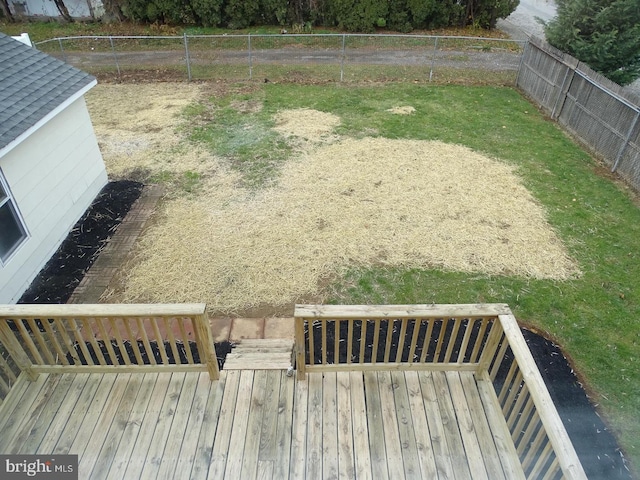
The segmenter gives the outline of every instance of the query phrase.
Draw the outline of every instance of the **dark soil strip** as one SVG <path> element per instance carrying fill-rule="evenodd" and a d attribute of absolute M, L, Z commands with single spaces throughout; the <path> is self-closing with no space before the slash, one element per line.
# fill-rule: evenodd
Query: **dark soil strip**
<path fill-rule="evenodd" d="M 594 480 L 632 480 L 625 459 L 614 437 L 600 417 L 558 345 L 526 329 L 521 330 L 545 383 L 589 479 Z M 340 363 L 346 363 L 347 353 L 347 326 L 345 321 L 340 324 L 340 334 L 339 351 L 335 353 L 335 323 L 327 322 L 326 331 L 327 363 L 335 363 L 337 353 Z M 408 362 L 409 346 L 412 337 L 414 322 L 409 322 L 404 345 L 399 345 L 399 322 L 395 322 L 390 339 L 390 358 L 395 360 L 398 348 L 402 348 L 401 361 Z M 359 356 L 362 322 L 355 320 L 352 335 L 352 361 L 359 362 Z M 313 324 L 314 336 L 314 363 L 321 363 L 322 353 L 322 335 L 320 321 Z M 371 362 L 374 327 L 373 322 L 366 322 L 364 362 Z M 382 362 L 386 346 L 387 330 L 386 322 L 381 322 L 376 360 Z M 431 342 L 427 347 L 427 362 L 433 361 L 436 347 L 435 339 L 439 337 L 442 324 L 438 322 L 434 325 Z M 420 327 L 414 359 L 420 358 L 426 331 L 426 323 Z M 457 357 L 465 328 L 460 328 L 452 349 L 451 361 Z M 473 345 L 479 332 L 478 321 L 473 328 L 469 344 Z M 449 338 L 452 330 L 452 322 L 449 322 L 443 338 Z M 443 345 L 438 361 L 443 362 L 447 345 Z M 309 363 L 308 332 L 305 332 L 307 358 Z M 505 376 L 506 372 L 498 372 L 496 383 L 500 384 L 500 378 Z M 467 362 L 469 352 L 465 352 L 464 358 Z"/>
<path fill-rule="evenodd" d="M 58 249 L 21 297 L 18 303 L 65 304 L 75 289 L 98 256 L 143 190 L 143 184 L 127 180 L 111 182 L 105 186 L 84 214 L 76 224 Z"/>

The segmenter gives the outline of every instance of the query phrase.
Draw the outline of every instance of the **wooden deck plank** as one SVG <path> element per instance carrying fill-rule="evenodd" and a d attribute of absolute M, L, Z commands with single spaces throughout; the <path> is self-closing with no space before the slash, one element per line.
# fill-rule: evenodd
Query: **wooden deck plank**
<path fill-rule="evenodd" d="M 126 395 L 132 395 L 132 389 L 129 384 L 133 377 L 137 376 L 129 374 L 123 374 L 118 376 L 111 391 L 107 397 L 102 411 L 98 415 L 97 421 L 91 432 L 85 432 L 86 436 L 80 437 L 76 437 L 71 453 L 79 453 L 79 465 L 78 470 L 79 478 L 88 478 L 95 464 L 105 438 L 117 413 L 120 402 Z M 132 387 L 137 387 L 135 378 L 133 378 Z M 81 440 L 84 444 L 80 444 Z M 78 451 L 82 450 L 82 454 Z"/>
<path fill-rule="evenodd" d="M 401 444 L 400 435 L 396 418 L 396 410 L 394 396 L 394 386 L 392 381 L 390 372 L 386 371 L 377 372 L 383 426 L 384 432 L 383 437 L 387 455 L 387 466 L 390 479 L 400 479 L 405 477 Z"/>
<path fill-rule="evenodd" d="M 419 372 L 419 378 L 422 394 L 423 402 L 429 428 L 431 442 L 433 450 L 438 477 L 444 479 L 453 479 L 454 475 L 453 466 L 451 461 L 442 419 L 438 403 L 438 396 L 433 381 L 433 372 Z"/>
<path fill-rule="evenodd" d="M 364 372 L 364 386 L 367 424 L 369 434 L 368 438 L 372 473 L 374 471 L 376 479 L 385 479 L 389 478 L 387 462 L 387 454 L 385 444 L 384 438 L 383 415 L 379 391 L 377 372 Z"/>
<path fill-rule="evenodd" d="M 489 407 L 491 386 L 467 372 L 390 371 L 309 373 L 302 382 L 286 376 L 285 371 L 222 371 L 220 380 L 211 382 L 206 372 L 127 374 L 42 374 L 40 381 L 15 386 L 30 406 L 8 405 L 11 411 L 36 412 L 35 417 L 12 424 L 14 438 L 25 448 L 34 448 L 30 440 L 47 451 L 80 454 L 82 475 L 91 471 L 91 478 L 187 478 L 197 480 L 205 478 L 358 478 L 477 478 L 523 478 L 517 460 L 501 458 L 515 453 L 501 410 Z"/>
<path fill-rule="evenodd" d="M 156 424 L 154 433 L 146 455 L 145 465 L 141 473 L 141 478 L 156 478 L 158 473 L 171 427 L 174 419 L 177 406 L 184 386 L 186 375 L 184 372 L 171 373 L 171 378 L 167 392 Z"/>
<path fill-rule="evenodd" d="M 197 442 L 194 452 L 189 452 L 186 457 L 180 457 L 185 459 L 183 469 L 177 468 L 177 478 L 182 478 L 186 479 L 195 478 L 207 478 L 219 421 L 220 417 L 222 404 L 228 377 L 226 372 L 222 371 L 219 380 L 215 382 L 211 382 L 208 374 L 201 374 L 199 378 L 200 382 L 206 382 L 209 388 L 205 389 L 209 396 L 202 402 L 206 405 L 202 414 L 201 424 L 197 438 Z M 183 451 L 187 446 L 183 445 Z M 192 461 L 188 460 L 192 457 Z"/>
<path fill-rule="evenodd" d="M 114 376 L 110 375 L 105 378 L 103 374 L 86 374 L 87 380 L 84 388 L 80 396 L 74 404 L 72 404 L 72 409 L 67 419 L 65 426 L 56 443 L 50 450 L 46 450 L 41 446 L 38 453 L 46 454 L 50 453 L 57 454 L 64 454 L 68 453 L 71 446 L 86 421 L 85 417 L 94 401 L 95 396 L 102 389 L 102 391 L 110 391 L 112 384 L 113 386 Z"/>
<path fill-rule="evenodd" d="M 28 431 L 23 431 L 18 437 L 13 440 L 14 444 L 7 452 L 14 453 L 32 454 L 36 452 L 38 447 L 47 434 L 55 417 L 66 398 L 75 394 L 70 391 L 76 377 L 74 374 L 64 374 L 58 384 L 52 393 L 47 399 L 46 406 L 35 416 L 31 418 L 36 420 L 31 425 Z M 76 398 L 79 392 L 75 392 Z M 82 386 L 80 381 L 80 391 Z"/>
<path fill-rule="evenodd" d="M 403 372 L 391 372 L 391 377 L 396 411 L 395 416 L 397 423 L 404 470 L 406 478 L 421 478 L 421 470 L 418 458 L 418 452 L 412 412 L 410 408 L 405 375 Z"/>
<path fill-rule="evenodd" d="M 351 387 L 350 376 L 348 372 L 339 372 L 336 377 L 337 385 L 337 430 L 338 436 L 337 440 L 338 446 L 338 477 L 341 479 L 351 479 L 355 478 L 354 449 L 354 442 L 352 416 Z"/>
<path fill-rule="evenodd" d="M 132 375 L 128 383 L 124 393 L 107 428 L 100 431 L 94 431 L 86 450 L 79 468 L 79 478 L 95 478 L 99 479 L 106 478 L 120 441 L 132 408 L 139 391 L 142 384 L 143 375 Z"/>
<path fill-rule="evenodd" d="M 275 461 L 278 459 L 277 455 L 279 452 L 277 440 L 277 427 L 279 415 L 279 405 L 280 385 L 282 377 L 282 372 L 271 370 L 265 372 L 266 380 L 265 389 L 264 412 L 260 432 L 260 438 L 258 456 L 259 461 Z"/>
<path fill-rule="evenodd" d="M 69 419 L 65 430 L 76 431 L 75 436 L 64 437 L 60 438 L 55 448 L 55 452 L 63 454 L 78 454 L 80 456 L 83 452 L 101 415 L 111 395 L 121 395 L 126 384 L 116 387 L 116 383 L 117 375 L 90 374 L 89 379 L 89 383 L 97 383 L 96 391 L 86 404 L 80 404 L 80 407 L 87 407 L 83 410 L 75 409 Z"/>
<path fill-rule="evenodd" d="M 293 412 L 291 440 L 291 453 L 288 478 L 292 480 L 304 478 L 306 466 L 306 436 L 308 420 L 308 399 L 309 385 L 308 381 L 309 375 L 306 375 L 306 379 L 301 381 L 296 381 L 294 387 L 294 400 L 292 408 Z"/>
<path fill-rule="evenodd" d="M 328 480 L 334 480 L 338 478 L 339 465 L 338 446 L 337 404 L 337 378 L 335 372 L 324 374 L 322 382 L 322 401 L 323 405 L 322 418 L 322 478 Z"/>
<path fill-rule="evenodd" d="M 156 479 L 161 480 L 165 479 L 172 480 L 175 478 L 175 474 L 176 467 L 180 453 L 180 449 L 171 447 L 174 443 L 182 445 L 187 434 L 186 429 L 192 410 L 198 382 L 199 375 L 187 375 L 184 381 L 178 402 L 176 406 L 167 439 L 170 439 L 171 445 L 167 445 L 162 455 Z M 193 435 L 190 431 L 188 434 Z"/>
<path fill-rule="evenodd" d="M 295 377 L 287 377 L 285 372 L 280 372 L 280 384 L 278 400 L 278 412 L 276 430 L 276 457 L 273 470 L 273 478 L 284 479 L 288 478 L 290 458 L 292 447 L 294 400 L 294 394 L 296 383 Z"/>
<path fill-rule="evenodd" d="M 159 417 L 165 397 L 167 394 L 172 378 L 172 373 L 159 373 L 153 391 L 151 401 L 147 404 L 140 432 L 138 435 L 123 478 L 139 478 L 146 462 L 147 452 L 151 443 Z"/>
<path fill-rule="evenodd" d="M 213 479 L 223 478 L 226 466 L 235 412 L 241 373 L 240 371 L 229 371 L 225 373 L 226 381 L 219 416 L 217 427 L 215 433 L 213 446 L 208 473 L 208 478 Z M 201 438 L 204 436 L 201 431 Z"/>
<path fill-rule="evenodd" d="M 489 479 L 505 479 L 505 475 L 500 462 L 500 456 L 497 451 L 491 429 L 488 423 L 486 413 L 480 397 L 474 375 L 465 374 L 461 374 L 462 387 L 470 409 L 474 414 L 474 426 L 478 438 L 483 460 L 486 468 Z"/>
<path fill-rule="evenodd" d="M 174 476 L 175 479 L 188 479 L 195 464 L 199 445 L 199 441 L 205 421 L 205 415 L 211 416 L 214 413 L 210 410 L 215 408 L 213 405 L 207 406 L 208 398 L 216 398 L 216 392 L 211 392 L 212 388 L 217 388 L 220 382 L 212 382 L 209 377 L 208 373 L 203 372 L 198 375 L 196 389 L 191 410 L 185 431 L 186 431 L 180 450 L 179 457 L 176 466 Z M 205 461 L 206 467 L 203 474 L 202 470 L 196 470 L 195 475 L 206 476 L 206 470 L 208 466 L 215 433 L 215 429 L 211 434 L 204 433 L 203 437 L 203 441 L 207 440 L 208 448 L 204 449 L 208 454 Z M 215 415 L 217 421 L 217 412 Z"/>
<path fill-rule="evenodd" d="M 432 376 L 437 398 L 445 436 L 446 437 L 449 454 L 454 471 L 454 475 L 456 479 L 471 479 L 471 474 L 465 453 L 462 439 L 458 428 L 456 415 L 451 398 L 451 393 L 444 372 L 433 372 Z"/>
<path fill-rule="evenodd" d="M 58 411 L 53 415 L 42 440 L 38 445 L 28 451 L 22 448 L 21 453 L 29 453 L 33 454 L 39 452 L 46 454 L 52 454 L 55 446 L 63 432 L 71 415 L 87 384 L 88 379 L 88 375 L 73 375 L 73 381 Z M 47 411 L 52 411 L 48 407 Z"/>
<path fill-rule="evenodd" d="M 245 445 L 254 378 L 254 371 L 242 370 L 240 376 L 240 381 L 238 389 L 237 400 L 233 417 L 233 426 L 228 446 L 227 458 L 224 477 L 227 478 L 240 478 Z"/>
<path fill-rule="evenodd" d="M 417 454 L 422 478 L 438 478 L 438 474 L 433 449 L 431 442 L 431 437 L 423 400 L 419 377 L 417 372 L 405 372 L 405 379 L 408 396 L 408 403 L 411 414 L 412 424 L 414 430 Z"/>
<path fill-rule="evenodd" d="M 29 428 L 28 424 L 32 422 L 37 418 L 37 414 L 40 412 L 60 380 L 58 376 L 40 375 L 36 382 L 31 384 L 32 389 L 26 390 L 19 403 L 13 408 L 2 429 L 2 436 L 0 436 L 0 452 L 5 453 L 9 451 L 14 442 L 14 438 L 19 435 L 22 429 Z"/>
<path fill-rule="evenodd" d="M 253 376 L 253 387 L 249 409 L 249 414 L 241 468 L 240 478 L 252 480 L 256 478 L 258 459 L 260 448 L 260 440 L 262 429 L 263 418 L 267 413 L 264 407 L 266 396 L 267 371 L 263 370 L 256 370 Z"/>
<path fill-rule="evenodd" d="M 323 410 L 323 401 L 322 386 L 323 388 L 322 374 L 317 375 L 310 374 L 307 380 L 308 384 L 308 399 L 307 420 L 306 443 L 306 465 L 305 472 L 306 478 L 317 479 L 322 479 L 322 442 Z"/>
<path fill-rule="evenodd" d="M 459 372 L 445 372 L 445 376 L 451 393 L 451 398 L 457 420 L 458 428 L 460 432 L 464 447 L 464 449 L 472 478 L 480 480 L 489 480 L 483 456 L 475 429 L 475 425 L 463 388 Z"/>
<path fill-rule="evenodd" d="M 367 407 L 365 403 L 364 378 L 362 372 L 349 372 L 349 383 L 351 390 L 351 413 L 352 429 L 354 441 L 353 447 L 355 458 L 354 457 L 355 478 L 366 480 L 371 480 L 373 477 L 368 427 L 367 422 Z M 375 473 L 377 478 L 378 472 Z"/>
<path fill-rule="evenodd" d="M 122 430 L 122 436 L 113 457 L 111 465 L 105 473 L 107 478 L 115 479 L 122 478 L 126 470 L 138 436 L 142 427 L 145 413 L 153 392 L 157 379 L 157 374 L 152 373 L 144 374 L 138 394 L 126 420 Z"/>
<path fill-rule="evenodd" d="M 40 375 L 36 381 L 32 381 L 28 380 L 26 373 L 22 372 L 6 397 L 0 407 L 0 431 L 4 432 L 9 426 L 19 418 L 14 412 L 17 408 L 28 408 L 24 403 L 30 399 L 33 400 L 39 389 L 46 383 L 47 375 Z M 27 397 L 22 398 L 27 390 L 30 392 Z"/>

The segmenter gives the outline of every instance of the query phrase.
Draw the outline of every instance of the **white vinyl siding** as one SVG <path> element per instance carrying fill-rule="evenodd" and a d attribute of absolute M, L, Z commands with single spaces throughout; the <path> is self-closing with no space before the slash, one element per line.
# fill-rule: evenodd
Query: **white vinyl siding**
<path fill-rule="evenodd" d="M 107 181 L 107 176 L 84 99 L 80 97 L 66 108 L 0 159 L 0 165 L 17 207 L 23 219 L 29 237 L 0 271 L 0 303 L 15 303 L 68 234 L 75 223 L 83 214 Z"/>

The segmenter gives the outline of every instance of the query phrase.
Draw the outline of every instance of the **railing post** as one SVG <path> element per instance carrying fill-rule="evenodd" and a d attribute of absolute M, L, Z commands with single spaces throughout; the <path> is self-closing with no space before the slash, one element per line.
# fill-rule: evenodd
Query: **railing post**
<path fill-rule="evenodd" d="M 112 36 L 109 36 L 109 39 L 112 52 L 118 75 L 118 78 L 121 82 L 121 73 L 114 45 L 113 38 Z"/>
<path fill-rule="evenodd" d="M 301 317 L 294 317 L 295 335 L 295 349 L 297 380 L 306 380 L 305 361 L 305 348 L 304 327 L 305 319 Z"/>
<path fill-rule="evenodd" d="M 184 38 L 185 55 L 188 78 L 188 81 L 191 81 L 192 79 L 190 64 L 190 58 L 188 44 L 188 38 L 186 33 L 184 33 L 183 40 Z"/>
<path fill-rule="evenodd" d="M 201 356 L 200 361 L 207 366 L 207 368 L 211 380 L 218 380 L 220 376 L 216 354 L 214 345 L 214 341 L 208 319 L 205 313 L 194 316 L 196 338 L 198 343 L 198 351 Z"/>
<path fill-rule="evenodd" d="M 501 324 L 498 318 L 494 318 L 489 334 L 480 356 L 476 372 L 480 374 L 484 372 L 488 372 L 491 362 L 497 351 L 502 337 L 503 331 Z"/>
<path fill-rule="evenodd" d="M 18 341 L 8 324 L 6 319 L 0 319 L 0 342 L 12 358 L 21 371 L 25 372 L 30 380 L 36 380 L 38 374 L 32 371 L 32 363 L 27 354 Z"/>

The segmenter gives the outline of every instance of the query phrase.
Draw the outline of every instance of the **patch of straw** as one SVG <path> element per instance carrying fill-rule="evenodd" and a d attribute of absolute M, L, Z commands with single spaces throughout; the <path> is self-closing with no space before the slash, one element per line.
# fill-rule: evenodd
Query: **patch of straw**
<path fill-rule="evenodd" d="M 387 112 L 398 115 L 410 115 L 414 113 L 415 112 L 415 108 L 411 106 L 397 106 L 386 110 Z"/>
<path fill-rule="evenodd" d="M 178 127 L 184 123 L 181 113 L 186 106 L 194 102 L 200 95 L 199 85 L 162 83 L 136 85 L 134 89 L 130 85 L 108 84 L 100 84 L 88 93 L 86 98 L 96 134 L 108 173 L 113 178 L 129 177 L 135 171 L 143 171 L 148 177 L 163 171 L 207 173 L 211 171 L 211 154 L 203 149 L 192 145 L 185 147 L 183 135 L 178 134 Z"/>
<path fill-rule="evenodd" d="M 340 124 L 340 118 L 335 115 L 311 109 L 292 109 L 290 110 L 283 110 L 277 113 L 274 118 L 276 124 L 274 129 L 282 135 L 286 137 L 296 137 L 314 142 L 322 142 L 330 138 L 334 128 Z"/>
<path fill-rule="evenodd" d="M 211 310 L 233 312 L 262 304 L 283 305 L 318 292 L 319 280 L 343 273 L 347 267 L 376 264 L 402 267 L 439 268 L 456 271 L 516 275 L 534 278 L 568 279 L 581 273 L 546 220 L 544 211 L 522 184 L 512 167 L 464 147 L 437 142 L 368 138 L 348 139 L 319 147 L 284 166 L 278 185 L 250 195 L 223 174 L 212 176 L 199 198 L 177 198 L 165 203 L 162 219 L 144 236 L 124 290 L 125 302 L 207 302 Z"/>

